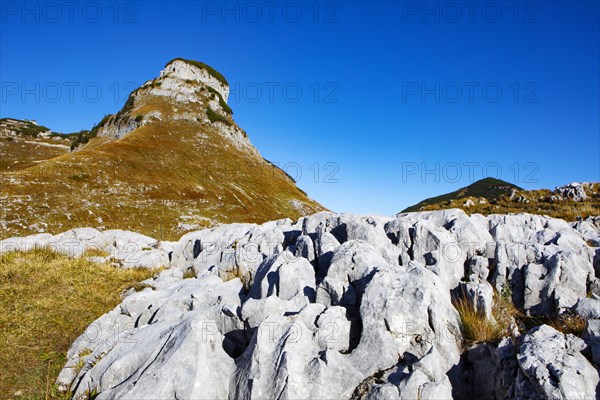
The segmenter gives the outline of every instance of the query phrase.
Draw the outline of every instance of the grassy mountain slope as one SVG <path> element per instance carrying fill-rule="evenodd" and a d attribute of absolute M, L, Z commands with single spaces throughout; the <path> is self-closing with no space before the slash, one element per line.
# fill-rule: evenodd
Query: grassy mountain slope
<path fill-rule="evenodd" d="M 28 121 L 6 118 L 0 119 L 0 172 L 9 172 L 16 171 L 31 167 L 44 160 L 52 158 L 65 153 L 69 151 L 70 139 L 68 135 L 54 134 L 47 128 Z"/>
<path fill-rule="evenodd" d="M 402 212 L 421 211 L 430 211 L 443 209 L 458 208 L 462 209 L 469 214 L 478 213 L 485 215 L 497 213 L 528 213 L 546 215 L 571 221 L 575 220 L 579 217 L 585 218 L 592 216 L 600 215 L 600 183 L 583 184 L 588 198 L 577 201 L 561 195 L 558 190 L 552 191 L 547 189 L 531 190 L 525 190 L 506 182 L 490 178 L 486 178 L 469 186 L 447 194 L 427 199 L 402 211 Z"/>
<path fill-rule="evenodd" d="M 481 197 L 486 199 L 489 201 L 495 200 L 504 195 L 509 195 L 513 189 L 522 190 L 522 189 L 515 185 L 495 178 L 486 178 L 479 180 L 468 186 L 446 194 L 426 199 L 415 205 L 409 207 L 401 212 L 411 212 L 421 210 L 428 206 L 442 204 L 454 200 L 469 197 Z"/>
<path fill-rule="evenodd" d="M 322 206 L 308 198 L 283 171 L 264 160 L 248 141 L 244 142 L 245 133 L 235 125 L 230 114 L 218 105 L 223 101 L 207 85 L 199 81 L 181 81 L 176 77 L 163 80 L 162 90 L 159 80 L 150 81 L 135 91 L 123 110 L 105 120 L 106 133 L 100 133 L 78 149 L 19 171 L 2 173 L 2 238 L 45 231 L 55 233 L 76 227 L 89 226 L 105 229 L 119 228 L 132 230 L 161 239 L 175 239 L 185 232 L 223 222 L 261 222 L 286 217 L 294 218 L 321 210 Z M 115 131 L 125 126 L 134 126 L 133 130 L 122 137 L 107 135 L 111 128 Z M 187 102 L 180 99 L 178 89 L 188 93 Z M 218 121 L 211 120 L 210 111 L 218 116 Z M 163 89 L 171 84 L 171 91 Z"/>

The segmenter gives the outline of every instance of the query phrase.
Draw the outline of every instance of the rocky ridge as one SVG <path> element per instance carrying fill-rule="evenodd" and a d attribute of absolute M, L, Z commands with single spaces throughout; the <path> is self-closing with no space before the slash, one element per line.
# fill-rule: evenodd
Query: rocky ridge
<path fill-rule="evenodd" d="M 397 217 L 320 213 L 293 221 L 285 219 L 260 224 L 231 224 L 189 233 L 174 242 L 162 242 L 130 232 L 77 229 L 56 236 L 42 235 L 2 240 L 0 249 L 7 251 L 45 245 L 73 255 L 84 254 L 87 246 L 106 250 L 111 261 L 121 266 L 170 267 L 142 284 L 143 290 L 128 292 L 120 305 L 94 322 L 69 350 L 67 363 L 57 380 L 65 390 L 71 389 L 75 398 L 94 393 L 99 398 L 355 398 L 359 399 L 508 398 L 594 398 L 598 396 L 600 348 L 600 221 L 597 217 L 571 223 L 558 219 L 529 214 L 481 216 L 454 209 L 404 214 Z M 460 317 L 452 298 L 461 292 L 481 317 L 494 321 L 490 310 L 500 294 L 508 294 L 509 300 L 528 316 L 576 315 L 587 320 L 582 339 L 544 324 L 528 329 L 513 324 L 499 341 L 466 345 Z"/>

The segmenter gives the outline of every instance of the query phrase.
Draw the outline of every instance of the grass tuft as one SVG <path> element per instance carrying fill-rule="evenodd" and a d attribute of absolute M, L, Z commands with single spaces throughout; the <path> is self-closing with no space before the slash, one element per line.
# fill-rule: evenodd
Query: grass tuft
<path fill-rule="evenodd" d="M 587 320 L 581 316 L 575 315 L 562 315 L 552 320 L 550 324 L 553 328 L 565 334 L 572 334 L 578 337 L 581 337 L 586 328 Z"/>
<path fill-rule="evenodd" d="M 572 334 L 580 338 L 585 330 L 587 320 L 580 316 L 572 314 L 560 314 L 562 315 L 528 317 L 524 318 L 523 322 L 527 329 L 528 328 L 545 324 L 550 326 L 564 334 Z"/>
<path fill-rule="evenodd" d="M 492 308 L 492 315 L 495 320 L 489 320 L 481 313 L 476 310 L 469 302 L 464 295 L 454 299 L 453 304 L 459 314 L 461 322 L 461 328 L 466 346 L 476 343 L 486 342 L 499 340 L 504 337 L 512 335 L 512 330 L 516 320 L 522 317 L 522 314 L 513 304 L 510 297 L 510 290 L 501 294 L 497 293 L 494 294 L 494 302 Z"/>
<path fill-rule="evenodd" d="M 499 340 L 502 336 L 502 331 L 498 325 L 488 319 L 474 308 L 465 297 L 459 297 L 452 302 L 459 314 L 461 323 L 461 328 L 465 344 L 469 345 L 471 344 Z"/>
<path fill-rule="evenodd" d="M 190 268 L 186 270 L 183 275 L 183 279 L 195 278 L 198 276 L 193 268 Z"/>

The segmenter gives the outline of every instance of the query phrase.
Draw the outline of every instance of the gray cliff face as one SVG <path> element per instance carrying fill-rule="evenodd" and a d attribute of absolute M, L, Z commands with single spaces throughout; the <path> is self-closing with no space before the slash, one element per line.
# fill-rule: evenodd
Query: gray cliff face
<path fill-rule="evenodd" d="M 587 244 L 600 238 L 600 229 L 593 218 L 575 223 L 530 214 L 470 216 L 459 210 L 402 214 L 398 217 L 320 213 L 295 221 L 281 220 L 261 224 L 230 224 L 187 234 L 176 242 L 160 242 L 132 232 L 79 229 L 54 236 L 42 235 L 0 241 L 2 251 L 51 244 L 60 251 L 66 242 L 74 256 L 90 245 L 109 251 L 120 267 L 170 267 L 146 282 L 145 290 L 128 293 L 120 305 L 94 322 L 73 344 L 58 381 L 64 389 L 70 388 L 76 398 L 95 388 L 99 399 L 126 398 L 219 398 L 242 399 L 293 398 L 424 399 L 469 398 L 488 399 L 513 398 L 556 399 L 597 398 L 599 381 L 600 293 L 600 249 Z M 588 319 L 584 338 L 564 334 L 545 324 L 520 333 L 516 328 L 501 341 L 464 347 L 459 314 L 452 303 L 452 293 L 462 292 L 471 306 L 493 322 L 491 312 L 497 293 L 509 293 L 514 304 L 533 317 L 571 312 Z"/>

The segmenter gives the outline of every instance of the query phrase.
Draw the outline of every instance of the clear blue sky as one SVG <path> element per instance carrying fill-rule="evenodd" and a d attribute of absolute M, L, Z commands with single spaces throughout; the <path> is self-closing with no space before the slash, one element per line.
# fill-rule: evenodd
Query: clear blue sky
<path fill-rule="evenodd" d="M 447 2 L 395 1 L 285 2 L 158 1 L 84 2 L 1 2 L 0 72 L 1 76 L 1 116 L 34 119 L 56 131 L 69 132 L 92 127 L 104 114 L 117 112 L 134 86 L 156 76 L 170 58 L 180 57 L 201 60 L 222 71 L 237 92 L 229 98 L 238 124 L 249 133 L 251 140 L 265 157 L 285 168 L 312 197 L 335 211 L 392 214 L 426 197 L 448 192 L 489 174 L 528 188 L 551 187 L 573 181 L 600 181 L 599 70 L 600 10 L 598 1 L 537 1 Z"/>

